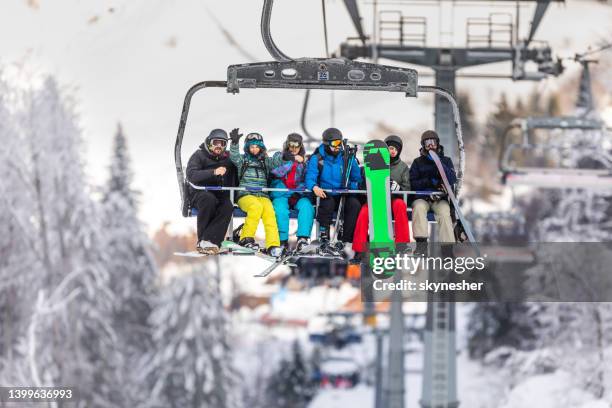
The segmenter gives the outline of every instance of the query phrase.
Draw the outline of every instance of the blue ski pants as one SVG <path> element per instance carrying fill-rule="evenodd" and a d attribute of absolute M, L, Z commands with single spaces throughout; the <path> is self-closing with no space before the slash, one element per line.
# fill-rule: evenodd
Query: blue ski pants
<path fill-rule="evenodd" d="M 314 220 L 314 207 L 308 197 L 300 197 L 295 205 L 295 208 L 298 212 L 298 224 L 297 237 L 310 237 Z M 278 197 L 273 199 L 273 206 L 275 211 L 280 239 L 282 241 L 288 240 L 289 234 L 289 216 L 290 214 L 289 197 Z"/>

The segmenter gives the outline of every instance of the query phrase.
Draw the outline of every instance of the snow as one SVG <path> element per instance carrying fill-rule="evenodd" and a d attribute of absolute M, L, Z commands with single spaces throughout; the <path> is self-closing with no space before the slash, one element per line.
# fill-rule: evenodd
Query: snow
<path fill-rule="evenodd" d="M 578 407 L 582 404 L 592 400 L 592 396 L 584 391 L 579 390 L 575 386 L 575 379 L 571 374 L 562 371 L 558 371 L 554 373 L 542 375 L 537 375 L 527 379 L 511 390 L 505 403 L 499 408 L 521 408 L 533 406 L 540 408 Z"/>
<path fill-rule="evenodd" d="M 309 408 L 337 408 L 356 407 L 373 406 L 374 400 L 374 388 L 359 384 L 355 388 L 347 389 L 328 389 L 320 391 L 307 407 Z"/>
<path fill-rule="evenodd" d="M 330 375 L 338 375 L 345 374 L 349 375 L 359 370 L 359 366 L 352 360 L 348 359 L 331 359 L 321 363 L 321 369 L 322 373 Z"/>

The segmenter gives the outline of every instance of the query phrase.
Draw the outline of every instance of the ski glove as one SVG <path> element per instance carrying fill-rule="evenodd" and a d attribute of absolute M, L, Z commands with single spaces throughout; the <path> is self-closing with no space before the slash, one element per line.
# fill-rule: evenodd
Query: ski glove
<path fill-rule="evenodd" d="M 240 139 L 243 135 L 244 134 L 239 133 L 239 128 L 234 128 L 230 133 L 230 138 L 232 142 L 232 144 L 238 144 Z"/>
<path fill-rule="evenodd" d="M 395 180 L 391 180 L 390 190 L 392 191 L 396 191 L 400 190 L 400 186 L 399 185 Z"/>

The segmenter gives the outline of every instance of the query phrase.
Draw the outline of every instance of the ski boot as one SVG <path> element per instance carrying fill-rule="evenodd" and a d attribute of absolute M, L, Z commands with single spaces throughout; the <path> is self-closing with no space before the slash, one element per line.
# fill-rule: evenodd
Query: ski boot
<path fill-rule="evenodd" d="M 215 255 L 219 253 L 219 247 L 209 241 L 204 240 L 200 240 L 197 244 L 196 249 L 200 254 L 209 255 Z"/>
<path fill-rule="evenodd" d="M 259 249 L 259 245 L 255 242 L 254 238 L 248 237 L 241 239 L 237 244 L 241 246 L 250 249 L 254 251 L 258 251 Z"/>
<path fill-rule="evenodd" d="M 319 254 L 324 256 L 331 257 L 342 257 L 342 251 L 338 251 L 335 245 L 330 243 L 329 241 L 322 241 L 319 247 Z"/>
<path fill-rule="evenodd" d="M 341 256 L 341 252 L 337 250 L 335 244 L 330 243 L 330 238 L 329 227 L 323 227 L 321 226 L 319 231 L 320 241 L 319 247 L 318 251 L 319 255 L 330 257 L 337 257 Z"/>
<path fill-rule="evenodd" d="M 279 258 L 286 254 L 286 252 L 287 252 L 283 246 L 272 246 L 268 248 L 267 248 L 265 252 L 269 255 L 273 257 Z"/>
<path fill-rule="evenodd" d="M 288 240 L 284 240 L 280 242 L 281 246 L 284 250 L 286 252 L 288 252 L 290 248 L 289 249 L 289 245 Z"/>
<path fill-rule="evenodd" d="M 298 237 L 297 243 L 296 244 L 295 251 L 299 253 L 302 253 L 310 243 L 310 239 L 307 237 Z"/>
<path fill-rule="evenodd" d="M 363 252 L 355 252 L 352 258 L 349 262 L 349 265 L 357 265 L 361 263 L 363 258 Z"/>

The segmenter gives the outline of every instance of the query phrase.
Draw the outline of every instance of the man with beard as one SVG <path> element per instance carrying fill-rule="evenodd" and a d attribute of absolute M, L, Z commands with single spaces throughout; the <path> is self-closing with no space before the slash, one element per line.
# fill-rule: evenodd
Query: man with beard
<path fill-rule="evenodd" d="M 335 128 L 327 128 L 322 135 L 323 143 L 319 146 L 309 160 L 307 166 L 305 181 L 306 188 L 312 191 L 320 200 L 317 217 L 322 253 L 336 256 L 341 254 L 329 245 L 330 235 L 330 227 L 334 211 L 338 209 L 341 199 L 341 195 L 336 193 L 326 193 L 323 189 L 357 189 L 362 178 L 359 166 L 355 157 L 345 158 L 346 153 L 343 149 L 343 137 L 341 131 Z M 343 217 L 343 235 L 340 239 L 346 243 L 352 242 L 356 221 L 361 205 L 358 197 L 348 194 L 345 198 L 343 214 L 338 214 L 338 217 Z M 348 179 L 346 186 L 344 176 Z"/>
<path fill-rule="evenodd" d="M 227 133 L 221 129 L 213 129 L 199 148 L 189 159 L 186 171 L 187 180 L 195 185 L 202 186 L 218 186 L 231 187 L 236 185 L 236 169 L 230 158 L 226 148 L 229 139 Z M 233 204 L 228 191 L 212 191 L 198 190 L 191 187 L 189 196 L 192 208 L 197 209 L 197 232 L 198 240 L 196 248 L 198 252 L 205 254 L 215 254 L 219 252 L 219 247 L 226 233 L 233 211 Z"/>

